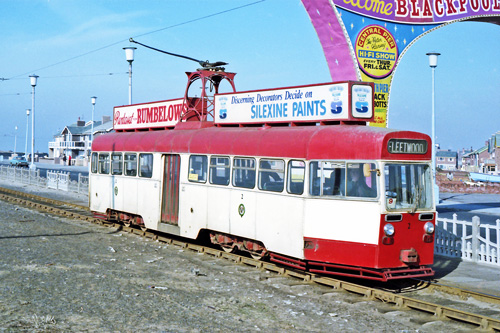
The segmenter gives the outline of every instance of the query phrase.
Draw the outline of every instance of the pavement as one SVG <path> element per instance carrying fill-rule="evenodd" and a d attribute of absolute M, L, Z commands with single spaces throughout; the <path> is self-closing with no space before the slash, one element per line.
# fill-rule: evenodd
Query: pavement
<path fill-rule="evenodd" d="M 439 279 L 441 284 L 452 286 L 460 287 L 470 291 L 480 292 L 486 294 L 500 296 L 500 266 L 481 264 L 462 260 L 458 258 L 450 258 L 439 256 L 435 256 L 433 268 L 436 272 L 434 278 Z"/>
<path fill-rule="evenodd" d="M 440 193 L 440 202 L 438 206 L 438 210 L 444 210 L 465 211 L 478 214 L 483 214 L 498 215 L 500 219 L 500 194 L 455 193 Z"/>

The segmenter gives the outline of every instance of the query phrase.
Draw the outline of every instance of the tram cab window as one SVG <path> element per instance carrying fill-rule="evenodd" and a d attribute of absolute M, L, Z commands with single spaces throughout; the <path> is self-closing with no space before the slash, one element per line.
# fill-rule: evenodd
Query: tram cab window
<path fill-rule="evenodd" d="M 304 191 L 305 167 L 305 162 L 301 161 L 293 160 L 288 162 L 288 170 L 287 189 L 288 193 L 301 195 Z"/>
<path fill-rule="evenodd" d="M 432 199 L 432 184 L 431 169 L 428 164 L 391 164 L 385 164 L 384 170 L 385 182 L 385 197 L 387 210 L 402 210 L 415 211 L 418 209 L 432 209 L 433 204 Z"/>
<path fill-rule="evenodd" d="M 314 196 L 318 196 L 322 195 L 327 196 L 345 196 L 345 163 L 343 162 L 321 161 L 323 162 L 310 162 L 310 194 Z"/>
<path fill-rule="evenodd" d="M 278 192 L 282 192 L 284 188 L 284 161 L 280 160 L 261 159 L 259 163 L 259 178 L 258 187 L 260 190 Z"/>
<path fill-rule="evenodd" d="M 152 177 L 153 169 L 153 154 L 139 154 L 139 176 L 141 177 L 150 178 Z"/>
<path fill-rule="evenodd" d="M 114 175 L 122 175 L 122 170 L 123 166 L 122 161 L 122 154 L 120 153 L 113 153 L 111 156 L 111 174 Z"/>
<path fill-rule="evenodd" d="M 191 155 L 189 162 L 189 169 L 188 180 L 191 182 L 198 182 L 205 183 L 207 179 L 207 156 L 201 155 Z"/>
<path fill-rule="evenodd" d="M 98 157 L 98 172 L 101 174 L 109 174 L 110 164 L 110 158 L 108 153 L 100 153 Z"/>
<path fill-rule="evenodd" d="M 233 186 L 237 187 L 248 188 L 255 188 L 255 178 L 256 174 L 255 165 L 255 159 L 251 158 L 234 158 L 233 163 Z"/>
<path fill-rule="evenodd" d="M 347 163 L 347 178 L 346 195 L 352 197 L 362 197 L 373 198 L 377 197 L 376 174 L 376 167 L 374 163 Z"/>
<path fill-rule="evenodd" d="M 126 176 L 136 176 L 137 174 L 137 154 L 133 153 L 125 153 L 124 158 L 124 172 Z"/>
<path fill-rule="evenodd" d="M 93 173 L 97 173 L 98 171 L 98 155 L 95 151 L 91 156 L 91 172 Z"/>
<path fill-rule="evenodd" d="M 228 185 L 230 180 L 230 159 L 227 157 L 214 156 L 210 158 L 210 183 L 217 185 Z"/>

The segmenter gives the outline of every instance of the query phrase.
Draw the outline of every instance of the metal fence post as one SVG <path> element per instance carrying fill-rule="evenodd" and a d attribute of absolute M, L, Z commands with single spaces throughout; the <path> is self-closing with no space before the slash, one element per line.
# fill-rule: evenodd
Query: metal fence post
<path fill-rule="evenodd" d="M 474 216 L 472 219 L 472 258 L 473 262 L 478 262 L 478 254 L 480 230 L 479 229 L 480 224 L 480 220 L 478 216 Z"/>
<path fill-rule="evenodd" d="M 500 219 L 497 219 L 496 222 L 496 264 L 499 265 L 500 265 Z"/>

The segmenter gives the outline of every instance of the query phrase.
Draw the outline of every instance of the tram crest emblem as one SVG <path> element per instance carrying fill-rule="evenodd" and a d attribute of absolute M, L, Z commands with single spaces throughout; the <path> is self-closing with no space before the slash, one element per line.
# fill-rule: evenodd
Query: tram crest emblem
<path fill-rule="evenodd" d="M 245 213 L 245 208 L 244 204 L 240 204 L 238 208 L 238 212 L 241 218 L 242 217 L 243 217 Z"/>

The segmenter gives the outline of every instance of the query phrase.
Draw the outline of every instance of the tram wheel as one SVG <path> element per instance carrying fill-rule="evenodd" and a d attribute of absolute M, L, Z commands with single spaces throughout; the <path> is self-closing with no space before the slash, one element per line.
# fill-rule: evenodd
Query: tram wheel
<path fill-rule="evenodd" d="M 234 253 L 235 251 L 235 247 L 233 247 L 229 245 L 221 245 L 221 247 L 225 252 L 230 253 Z"/>
<path fill-rule="evenodd" d="M 265 253 L 263 251 L 261 252 L 249 252 L 251 256 L 254 260 L 261 260 L 265 257 Z"/>

